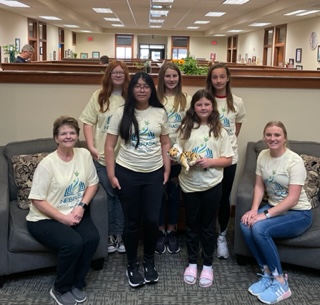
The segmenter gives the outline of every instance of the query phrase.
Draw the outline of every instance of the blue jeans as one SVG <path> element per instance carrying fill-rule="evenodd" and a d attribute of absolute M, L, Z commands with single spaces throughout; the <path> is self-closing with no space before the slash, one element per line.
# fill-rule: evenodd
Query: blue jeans
<path fill-rule="evenodd" d="M 240 225 L 245 241 L 260 267 L 263 271 L 263 266 L 268 266 L 272 273 L 282 275 L 283 273 L 277 248 L 273 239 L 278 239 L 293 238 L 301 235 L 312 225 L 312 210 L 289 210 L 284 214 L 260 221 L 257 222 L 250 228 L 242 223 Z M 258 211 L 259 214 L 272 207 L 268 204 L 261 207 Z"/>
<path fill-rule="evenodd" d="M 94 163 L 96 168 L 100 183 L 106 191 L 107 195 L 108 215 L 108 234 L 111 235 L 119 235 L 117 234 L 123 235 L 124 225 L 124 219 L 122 207 L 120 201 L 111 184 L 108 178 L 107 171 L 106 167 L 102 165 L 98 162 L 94 160 Z"/>

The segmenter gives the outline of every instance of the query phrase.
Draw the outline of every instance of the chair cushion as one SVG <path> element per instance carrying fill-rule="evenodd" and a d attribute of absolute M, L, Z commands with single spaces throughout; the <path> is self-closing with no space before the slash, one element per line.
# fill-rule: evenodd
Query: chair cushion
<path fill-rule="evenodd" d="M 20 209 L 28 209 L 31 202 L 28 198 L 31 188 L 34 173 L 37 166 L 42 159 L 48 155 L 48 153 L 37 153 L 39 154 L 13 156 L 12 158 L 13 174 L 15 183 L 18 189 L 17 196 L 17 203 Z"/>
<path fill-rule="evenodd" d="M 33 237 L 29 232 L 27 228 L 27 224 L 26 217 L 28 213 L 28 210 L 23 210 L 19 208 L 16 202 L 10 202 L 10 215 L 9 238 L 9 242 L 8 247 L 10 252 L 47 252 L 51 250 L 40 243 L 35 239 Z"/>
<path fill-rule="evenodd" d="M 305 190 L 309 200 L 311 203 L 313 208 L 318 206 L 319 202 L 318 200 L 318 196 L 320 185 L 320 158 L 303 154 L 301 154 L 301 156 L 304 162 L 307 171 L 307 175 L 306 180 L 304 187 Z"/>

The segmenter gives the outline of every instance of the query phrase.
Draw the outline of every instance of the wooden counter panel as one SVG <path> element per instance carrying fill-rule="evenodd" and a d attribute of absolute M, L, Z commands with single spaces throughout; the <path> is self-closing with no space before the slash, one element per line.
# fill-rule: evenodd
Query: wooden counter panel
<path fill-rule="evenodd" d="M 103 74 L 98 72 L 87 73 L 85 72 L 71 72 L 37 71 L 0 71 L 0 83 L 30 83 L 75 84 L 75 85 L 82 84 L 100 84 L 102 79 Z M 297 88 L 320 89 L 320 77 L 312 76 L 299 77 L 297 76 L 260 76 L 234 75 L 232 78 L 232 86 L 234 87 L 281 88 Z M 205 87 L 205 76 L 201 76 L 183 75 L 183 86 L 201 87 Z M 158 74 L 151 74 L 156 84 L 157 82 Z"/>

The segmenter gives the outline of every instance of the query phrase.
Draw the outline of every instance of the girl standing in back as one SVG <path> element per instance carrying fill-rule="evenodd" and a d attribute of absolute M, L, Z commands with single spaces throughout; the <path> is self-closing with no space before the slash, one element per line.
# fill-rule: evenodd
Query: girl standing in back
<path fill-rule="evenodd" d="M 181 73 L 177 65 L 170 62 L 162 64 L 158 77 L 158 84 L 157 91 L 159 99 L 164 106 L 168 114 L 168 121 L 170 142 L 171 146 L 176 143 L 177 137 L 177 130 L 180 126 L 182 120 L 185 116 L 186 112 L 190 105 L 191 96 L 182 92 L 182 80 Z M 168 250 L 168 252 L 174 254 L 180 251 L 179 244 L 176 235 L 180 198 L 180 186 L 178 180 L 178 176 L 180 172 L 181 168 L 180 164 L 172 163 L 169 180 L 166 186 L 166 190 L 168 202 L 168 218 L 167 231 L 165 227 L 164 208 L 164 201 L 163 201 L 160 213 L 158 238 L 155 252 L 161 254 Z"/>
<path fill-rule="evenodd" d="M 179 129 L 178 142 L 183 151 L 190 151 L 199 154 L 202 158 L 191 168 L 189 172 L 182 170 L 179 176 L 183 199 L 185 204 L 186 220 L 186 239 L 189 264 L 184 273 L 184 281 L 188 284 L 195 284 L 197 277 L 197 265 L 199 249 L 199 243 L 201 243 L 203 267 L 200 275 L 200 279 L 199 283 L 200 287 L 208 287 L 212 285 L 213 281 L 213 271 L 212 264 L 213 260 L 216 213 L 218 209 L 222 192 L 223 167 L 230 166 L 234 154 L 231 145 L 227 132 L 221 125 L 219 118 L 219 114 L 215 100 L 209 91 L 203 89 L 196 92 L 192 98 L 191 105 L 184 118 Z"/>
<path fill-rule="evenodd" d="M 240 132 L 241 127 L 246 117 L 246 113 L 242 99 L 232 94 L 230 85 L 231 77 L 228 67 L 222 63 L 218 63 L 213 65 L 212 65 L 208 72 L 206 80 L 206 89 L 210 91 L 215 98 L 220 116 L 220 120 L 230 139 L 234 153 L 231 165 L 224 169 L 222 184 L 222 195 L 219 207 L 218 217 L 219 227 L 219 235 L 217 241 L 217 258 L 228 258 L 229 254 L 226 237 L 228 223 L 230 216 L 230 196 L 238 162 L 238 149 L 237 138 Z"/>

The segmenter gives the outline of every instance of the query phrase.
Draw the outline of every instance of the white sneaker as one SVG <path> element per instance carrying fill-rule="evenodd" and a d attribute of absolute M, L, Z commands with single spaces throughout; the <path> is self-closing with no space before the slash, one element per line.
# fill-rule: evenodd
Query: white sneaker
<path fill-rule="evenodd" d="M 229 257 L 229 253 L 228 248 L 227 241 L 225 236 L 219 235 L 218 239 L 217 240 L 217 256 L 220 260 L 222 258 L 227 259 Z"/>
<path fill-rule="evenodd" d="M 120 253 L 125 253 L 126 251 L 126 250 L 123 239 L 121 235 L 117 235 L 116 238 L 117 251 Z"/>
<path fill-rule="evenodd" d="M 117 248 L 116 241 L 115 237 L 113 235 L 109 235 L 111 236 L 108 236 L 108 253 L 112 253 L 116 252 Z"/>

